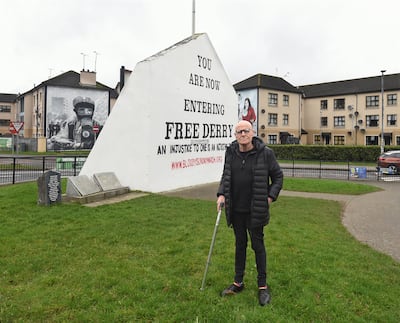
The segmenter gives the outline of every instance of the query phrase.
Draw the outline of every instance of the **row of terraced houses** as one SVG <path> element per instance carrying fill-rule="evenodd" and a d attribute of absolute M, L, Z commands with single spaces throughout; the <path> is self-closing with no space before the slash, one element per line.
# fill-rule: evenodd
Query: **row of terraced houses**
<path fill-rule="evenodd" d="M 381 145 L 382 132 L 385 146 L 400 145 L 400 127 L 398 121 L 399 107 L 398 98 L 400 91 L 400 74 L 392 74 L 301 86 L 294 86 L 282 78 L 261 74 L 257 74 L 233 85 L 238 95 L 238 115 L 245 99 L 251 98 L 251 104 L 255 110 L 257 119 L 254 125 L 258 135 L 269 145 L 279 144 L 338 145 Z M 49 150 L 50 138 L 56 137 L 61 126 L 70 116 L 66 115 L 66 106 L 74 104 L 78 98 L 92 97 L 97 109 L 93 115 L 93 126 L 100 130 L 112 108 L 127 76 L 130 72 L 121 67 L 119 84 L 113 89 L 96 81 L 96 73 L 88 71 L 75 72 L 70 71 L 45 81 L 23 94 L 0 94 L 0 137 L 10 137 L 10 122 L 23 121 L 24 125 L 19 134 L 20 138 L 36 138 L 38 151 Z M 61 139 L 50 148 L 65 149 L 72 148 Z M 90 148 L 90 146 L 82 146 L 79 148 Z M 73 132 L 70 128 L 70 138 Z M 85 106 L 91 102 L 84 102 Z"/>

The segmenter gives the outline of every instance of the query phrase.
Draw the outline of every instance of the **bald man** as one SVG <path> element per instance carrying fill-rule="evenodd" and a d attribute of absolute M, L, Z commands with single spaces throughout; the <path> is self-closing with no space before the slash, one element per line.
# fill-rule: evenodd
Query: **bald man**
<path fill-rule="evenodd" d="M 235 140 L 227 147 L 223 172 L 217 194 L 217 209 L 225 204 L 225 212 L 228 226 L 233 228 L 235 239 L 235 273 L 233 283 L 221 292 L 222 296 L 237 294 L 244 289 L 243 279 L 245 274 L 246 256 L 248 237 L 250 237 L 251 246 L 254 251 L 257 270 L 258 301 L 261 306 L 268 304 L 271 298 L 270 288 L 267 284 L 267 258 L 264 240 L 264 227 L 270 222 L 269 205 L 277 199 L 283 184 L 283 174 L 272 150 L 266 146 L 262 140 L 254 135 L 254 131 L 250 122 L 242 120 L 235 127 Z"/>

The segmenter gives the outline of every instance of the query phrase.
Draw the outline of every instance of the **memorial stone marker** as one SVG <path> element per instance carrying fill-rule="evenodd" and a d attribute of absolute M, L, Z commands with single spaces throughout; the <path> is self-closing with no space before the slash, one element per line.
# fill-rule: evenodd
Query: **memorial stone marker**
<path fill-rule="evenodd" d="M 207 35 L 203 33 L 193 35 L 138 63 L 126 83 L 80 173 L 82 175 L 92 176 L 97 173 L 113 172 L 123 186 L 133 190 L 156 192 L 171 190 L 218 181 L 222 172 L 225 148 L 234 138 L 234 126 L 238 119 L 238 97 Z"/>
<path fill-rule="evenodd" d="M 96 183 L 103 191 L 112 190 L 118 189 L 122 187 L 118 179 L 113 172 L 105 172 L 103 173 L 97 173 L 93 175 L 93 178 Z"/>
<path fill-rule="evenodd" d="M 61 202 L 61 175 L 59 172 L 51 171 L 46 171 L 37 179 L 38 189 L 38 205 L 50 205 L 56 203 Z"/>
<path fill-rule="evenodd" d="M 101 191 L 101 189 L 92 179 L 85 175 L 80 175 L 78 176 L 74 176 L 68 177 L 66 195 L 72 197 L 77 197 L 84 196 L 97 193 Z"/>

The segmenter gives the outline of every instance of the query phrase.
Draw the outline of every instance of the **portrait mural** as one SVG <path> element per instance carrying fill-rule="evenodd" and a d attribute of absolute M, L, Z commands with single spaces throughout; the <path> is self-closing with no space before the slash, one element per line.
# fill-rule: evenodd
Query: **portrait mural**
<path fill-rule="evenodd" d="M 253 130 L 257 136 L 257 126 L 258 122 L 257 117 L 257 111 L 258 105 L 257 90 L 244 90 L 237 92 L 238 96 L 238 120 L 244 120 L 249 121 L 253 126 Z"/>
<path fill-rule="evenodd" d="M 54 87 L 48 88 L 47 97 L 46 132 L 47 142 L 47 150 L 91 149 L 109 114 L 109 93 L 106 91 L 102 91 L 79 89 L 74 90 Z"/>

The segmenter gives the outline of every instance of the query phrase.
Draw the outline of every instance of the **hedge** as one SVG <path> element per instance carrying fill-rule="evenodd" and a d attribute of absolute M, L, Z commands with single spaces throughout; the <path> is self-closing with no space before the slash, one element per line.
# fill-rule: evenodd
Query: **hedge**
<path fill-rule="evenodd" d="M 376 162 L 376 161 L 380 154 L 380 146 L 344 146 L 322 145 L 268 145 L 275 153 L 277 159 L 284 160 L 312 160 L 335 161 Z M 386 151 L 391 150 L 400 150 L 400 146 L 386 146 L 384 150 Z"/>

